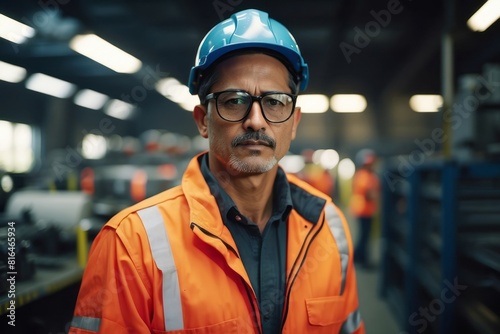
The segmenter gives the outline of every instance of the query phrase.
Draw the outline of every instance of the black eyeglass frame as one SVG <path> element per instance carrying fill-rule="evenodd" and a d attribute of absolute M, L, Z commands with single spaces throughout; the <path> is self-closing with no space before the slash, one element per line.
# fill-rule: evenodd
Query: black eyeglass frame
<path fill-rule="evenodd" d="M 211 100 L 215 100 L 215 104 L 216 110 L 219 116 L 224 120 L 228 122 L 240 122 L 246 118 L 250 112 L 254 102 L 258 102 L 261 109 L 261 112 L 266 121 L 270 123 L 281 123 L 285 122 L 291 118 L 294 113 L 296 105 L 297 95 L 278 91 L 272 91 L 266 92 L 259 96 L 254 96 L 245 90 L 235 89 L 226 90 L 212 93 L 205 95 L 205 105 Z M 251 98 L 251 102 L 248 107 L 242 118 L 238 120 L 229 120 L 223 117 L 219 111 L 218 104 L 218 98 L 221 94 L 229 92 L 240 93 L 245 93 Z M 286 119 L 279 121 L 273 121 L 269 120 L 264 111 L 262 104 L 262 99 L 268 96 L 275 94 L 283 94 L 289 96 L 292 100 L 292 107 L 291 111 L 289 115 Z"/>

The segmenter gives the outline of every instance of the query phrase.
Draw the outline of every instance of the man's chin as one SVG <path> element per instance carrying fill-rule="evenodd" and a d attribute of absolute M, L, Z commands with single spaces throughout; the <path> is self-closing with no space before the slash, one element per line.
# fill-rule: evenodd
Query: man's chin
<path fill-rule="evenodd" d="M 240 173 L 249 174 L 259 174 L 264 173 L 269 171 L 277 164 L 277 160 L 273 157 L 269 158 L 264 158 L 260 156 L 250 156 L 252 157 L 238 158 L 231 159 L 229 164 L 230 168 L 236 172 Z"/>

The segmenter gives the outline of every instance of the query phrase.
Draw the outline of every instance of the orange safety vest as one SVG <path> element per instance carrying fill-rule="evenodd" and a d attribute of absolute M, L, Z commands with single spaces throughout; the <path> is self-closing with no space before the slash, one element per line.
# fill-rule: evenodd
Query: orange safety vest
<path fill-rule="evenodd" d="M 297 175 L 300 179 L 305 181 L 317 189 L 330 196 L 332 195 L 334 188 L 334 180 L 332 176 L 329 171 L 325 169 L 318 165 L 312 164 L 306 164 L 302 172 Z"/>
<path fill-rule="evenodd" d="M 261 318 L 256 297 L 232 236 L 223 223 L 217 204 L 201 172 L 197 156 L 190 163 L 183 177 L 181 185 L 156 195 L 120 212 L 107 223 L 93 242 L 81 286 L 69 333 L 191 333 L 261 333 Z M 351 238 L 345 218 L 328 197 L 293 176 L 288 176 L 291 185 L 294 207 L 288 219 L 286 290 L 284 301 L 282 333 L 364 333 L 364 326 L 359 313 L 356 281 L 353 263 Z M 308 221 L 298 212 L 304 208 L 316 212 L 314 205 L 322 202 L 317 221 Z"/>
<path fill-rule="evenodd" d="M 360 169 L 355 173 L 353 180 L 353 187 L 352 185 L 353 192 L 351 200 L 351 211 L 354 216 L 359 217 L 371 217 L 376 213 L 378 206 L 378 200 L 380 189 L 379 179 L 374 172 L 366 169 Z"/>

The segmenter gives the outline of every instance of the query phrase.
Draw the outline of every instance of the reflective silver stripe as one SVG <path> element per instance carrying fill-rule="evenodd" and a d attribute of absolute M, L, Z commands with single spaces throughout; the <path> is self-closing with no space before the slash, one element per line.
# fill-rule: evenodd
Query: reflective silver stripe
<path fill-rule="evenodd" d="M 86 317 L 78 316 L 74 316 L 72 319 L 71 323 L 71 327 L 85 330 L 95 332 L 97 333 L 99 331 L 101 319 L 99 318 Z"/>
<path fill-rule="evenodd" d="M 163 280 L 162 284 L 163 294 L 163 303 L 165 327 L 165 331 L 178 330 L 184 330 L 182 307 L 178 275 L 169 241 L 162 217 L 158 207 L 154 206 L 140 210 L 137 212 L 145 228 L 148 238 L 152 254 L 157 266 L 162 272 Z"/>
<path fill-rule="evenodd" d="M 341 219 L 338 214 L 333 205 L 329 204 L 326 208 L 325 212 L 328 225 L 333 235 L 337 245 L 339 252 L 341 262 L 342 274 L 341 289 L 340 294 L 343 294 L 345 286 L 347 271 L 349 256 L 348 243 L 344 229 Z"/>
<path fill-rule="evenodd" d="M 340 331 L 341 334 L 348 334 L 352 333 L 358 329 L 360 327 L 361 323 L 361 318 L 359 310 L 356 310 L 350 314 L 349 315 L 345 322 L 344 322 Z"/>
<path fill-rule="evenodd" d="M 328 205 L 325 210 L 326 219 L 329 227 L 336 241 L 339 252 L 342 270 L 342 277 L 340 294 L 343 294 L 345 287 L 349 255 L 348 242 L 341 219 L 333 205 Z M 340 331 L 341 334 L 354 333 L 360 326 L 362 321 L 359 310 L 356 310 L 349 314 Z"/>

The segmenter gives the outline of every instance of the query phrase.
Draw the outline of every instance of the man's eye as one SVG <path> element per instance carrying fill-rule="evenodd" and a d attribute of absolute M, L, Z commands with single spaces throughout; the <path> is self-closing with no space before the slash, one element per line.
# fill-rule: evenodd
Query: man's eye
<path fill-rule="evenodd" d="M 245 99 L 241 98 L 234 98 L 230 99 L 225 103 L 237 105 L 246 104 L 246 103 Z"/>
<path fill-rule="evenodd" d="M 268 101 L 268 105 L 269 104 L 273 106 L 277 106 L 282 105 L 284 104 L 280 101 L 276 99 L 269 99 Z"/>

